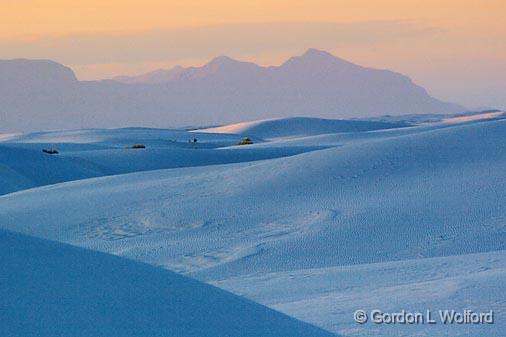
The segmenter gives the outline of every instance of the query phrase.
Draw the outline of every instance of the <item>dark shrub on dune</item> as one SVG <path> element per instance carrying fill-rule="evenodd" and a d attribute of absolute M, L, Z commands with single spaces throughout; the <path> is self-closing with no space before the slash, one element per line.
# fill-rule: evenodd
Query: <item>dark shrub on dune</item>
<path fill-rule="evenodd" d="M 248 137 L 246 137 L 242 139 L 237 145 L 248 145 L 253 144 L 253 141 Z"/>
<path fill-rule="evenodd" d="M 147 147 L 143 144 L 135 144 L 130 147 L 132 149 L 144 149 Z"/>

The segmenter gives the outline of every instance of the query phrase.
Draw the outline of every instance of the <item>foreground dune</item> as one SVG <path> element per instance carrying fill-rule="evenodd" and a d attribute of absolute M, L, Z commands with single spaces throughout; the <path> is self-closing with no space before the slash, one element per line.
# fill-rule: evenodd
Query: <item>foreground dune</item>
<path fill-rule="evenodd" d="M 0 295 L 2 299 L 0 305 L 0 323 L 2 336 L 18 337 L 91 336 L 117 337 L 140 336 L 195 337 L 253 336 L 257 337 L 298 336 L 312 337 L 316 336 L 329 337 L 333 335 L 252 302 L 218 289 L 158 268 L 116 257 L 0 230 Z"/>

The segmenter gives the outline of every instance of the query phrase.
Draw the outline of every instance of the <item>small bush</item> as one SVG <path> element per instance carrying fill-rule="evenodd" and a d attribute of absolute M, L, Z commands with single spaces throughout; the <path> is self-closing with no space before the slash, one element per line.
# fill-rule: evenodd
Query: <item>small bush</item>
<path fill-rule="evenodd" d="M 144 144 L 135 144 L 133 145 L 129 148 L 136 149 L 144 149 L 146 148 Z"/>
<path fill-rule="evenodd" d="M 253 144 L 253 141 L 248 137 L 246 137 L 242 139 L 237 145 L 248 145 Z"/>
<path fill-rule="evenodd" d="M 47 154 L 53 155 L 54 154 L 58 154 L 59 152 L 55 149 L 44 149 L 41 151 Z"/>

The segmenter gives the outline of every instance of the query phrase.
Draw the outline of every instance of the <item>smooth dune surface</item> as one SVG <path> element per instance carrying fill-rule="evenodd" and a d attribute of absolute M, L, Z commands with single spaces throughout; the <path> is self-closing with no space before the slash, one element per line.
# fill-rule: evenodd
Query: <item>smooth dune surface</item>
<path fill-rule="evenodd" d="M 0 293 L 2 300 L 0 304 L 0 323 L 2 336 L 22 337 L 87 336 L 103 337 L 122 336 L 219 337 L 252 336 L 272 337 L 285 335 L 311 337 L 316 336 L 329 337 L 334 335 L 254 303 L 213 287 L 159 268 L 112 256 L 0 230 Z"/>
<path fill-rule="evenodd" d="M 286 118 L 264 120 L 232 124 L 211 128 L 195 130 L 199 132 L 225 134 L 234 134 L 255 136 L 268 139 L 275 138 L 312 136 L 322 134 L 328 134 L 350 132 L 358 132 L 399 128 L 408 126 L 408 123 L 398 122 L 365 121 L 355 120 L 344 120 L 298 117 Z"/>
<path fill-rule="evenodd" d="M 278 127 L 271 127 L 272 139 L 252 134 L 256 144 L 238 147 L 232 144 L 243 135 L 184 132 L 183 137 L 196 134 L 209 148 L 187 148 L 189 158 L 197 162 L 201 151 L 225 152 L 235 156 L 256 153 L 255 161 L 216 162 L 146 170 L 131 173 L 76 180 L 28 189 L 0 196 L 0 223 L 2 228 L 121 256 L 171 270 L 217 286 L 338 334 L 346 336 L 438 335 L 461 336 L 500 336 L 505 327 L 504 273 L 506 242 L 506 119 L 496 118 L 458 123 L 431 123 L 418 126 L 326 133 L 311 133 L 309 127 L 302 135 L 286 137 Z M 496 323 L 486 326 L 399 326 L 357 325 L 352 318 L 356 309 L 378 309 L 387 310 L 456 309 L 495 310 Z M 106 155 L 91 160 L 93 151 L 77 151 L 81 157 L 93 163 L 135 163 L 134 157 L 119 155 L 109 162 Z M 148 142 L 149 137 L 157 138 L 161 131 L 143 130 L 145 143 L 154 148 L 158 141 Z M 140 141 L 134 130 L 122 130 L 127 144 Z M 87 139 L 117 131 L 87 131 Z M 34 135 L 30 144 L 26 139 L 15 146 L 40 146 Z M 66 146 L 76 146 L 75 135 L 67 140 Z M 62 134 L 43 135 L 56 141 Z M 178 160 L 169 150 L 166 158 Z M 84 139 L 79 146 L 91 146 Z M 118 146 L 118 139 L 106 146 Z M 10 140 L 1 145 L 14 146 Z"/>

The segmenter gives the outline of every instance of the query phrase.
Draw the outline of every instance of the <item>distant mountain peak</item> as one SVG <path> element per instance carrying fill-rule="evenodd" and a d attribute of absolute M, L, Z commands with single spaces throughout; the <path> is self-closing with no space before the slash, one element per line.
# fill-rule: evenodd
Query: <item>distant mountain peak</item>
<path fill-rule="evenodd" d="M 53 85 L 60 85 L 64 86 L 77 83 L 78 81 L 74 73 L 70 68 L 51 60 L 39 59 L 35 60 L 21 59 L 13 59 L 9 60 L 0 60 L 0 88 L 3 84 L 6 86 L 13 86 L 17 84 L 21 87 L 27 88 L 33 86 L 49 87 Z"/>
<path fill-rule="evenodd" d="M 203 66 L 186 68 L 176 67 L 169 70 L 160 70 L 137 76 L 118 78 L 114 81 L 91 81 L 81 82 L 76 80 L 71 70 L 59 64 L 34 61 L 0 61 L 0 98 L 3 98 L 1 109 L 4 117 L 0 127 L 11 130 L 28 129 L 28 120 L 35 129 L 76 127 L 76 120 L 84 122 L 79 127 L 131 125 L 151 126 L 168 125 L 211 124 L 235 121 L 301 115 L 326 118 L 342 118 L 389 115 L 452 113 L 466 111 L 464 107 L 443 102 L 429 96 L 427 91 L 399 73 L 360 66 L 341 59 L 327 52 L 312 48 L 278 66 L 263 67 L 250 62 L 239 61 L 226 56 L 217 57 Z"/>
<path fill-rule="evenodd" d="M 250 67 L 256 67 L 258 68 L 259 66 L 251 62 L 246 62 L 237 60 L 232 58 L 228 56 L 219 56 L 214 58 L 208 63 L 201 68 L 209 70 L 210 69 L 215 70 L 233 68 Z"/>
<path fill-rule="evenodd" d="M 187 68 L 191 71 L 187 74 L 187 78 L 205 78 L 209 76 L 218 74 L 220 76 L 231 77 L 233 73 L 237 76 L 242 76 L 249 72 L 253 70 L 254 71 L 261 68 L 261 67 L 251 62 L 245 62 L 237 60 L 227 56 L 218 56 L 213 59 L 208 63 L 201 67 L 193 68 Z"/>
<path fill-rule="evenodd" d="M 299 65 L 315 67 L 324 66 L 339 65 L 358 66 L 350 62 L 340 58 L 326 51 L 321 50 L 314 48 L 310 48 L 301 55 L 292 57 L 283 64 L 283 65 L 287 66 L 292 65 Z"/>
<path fill-rule="evenodd" d="M 305 58 L 327 58 L 336 59 L 337 57 L 326 51 L 317 49 L 315 48 L 310 48 L 305 51 L 300 57 Z"/>
<path fill-rule="evenodd" d="M 224 65 L 228 64 L 243 63 L 228 56 L 222 55 L 214 58 L 207 64 L 212 65 Z"/>

